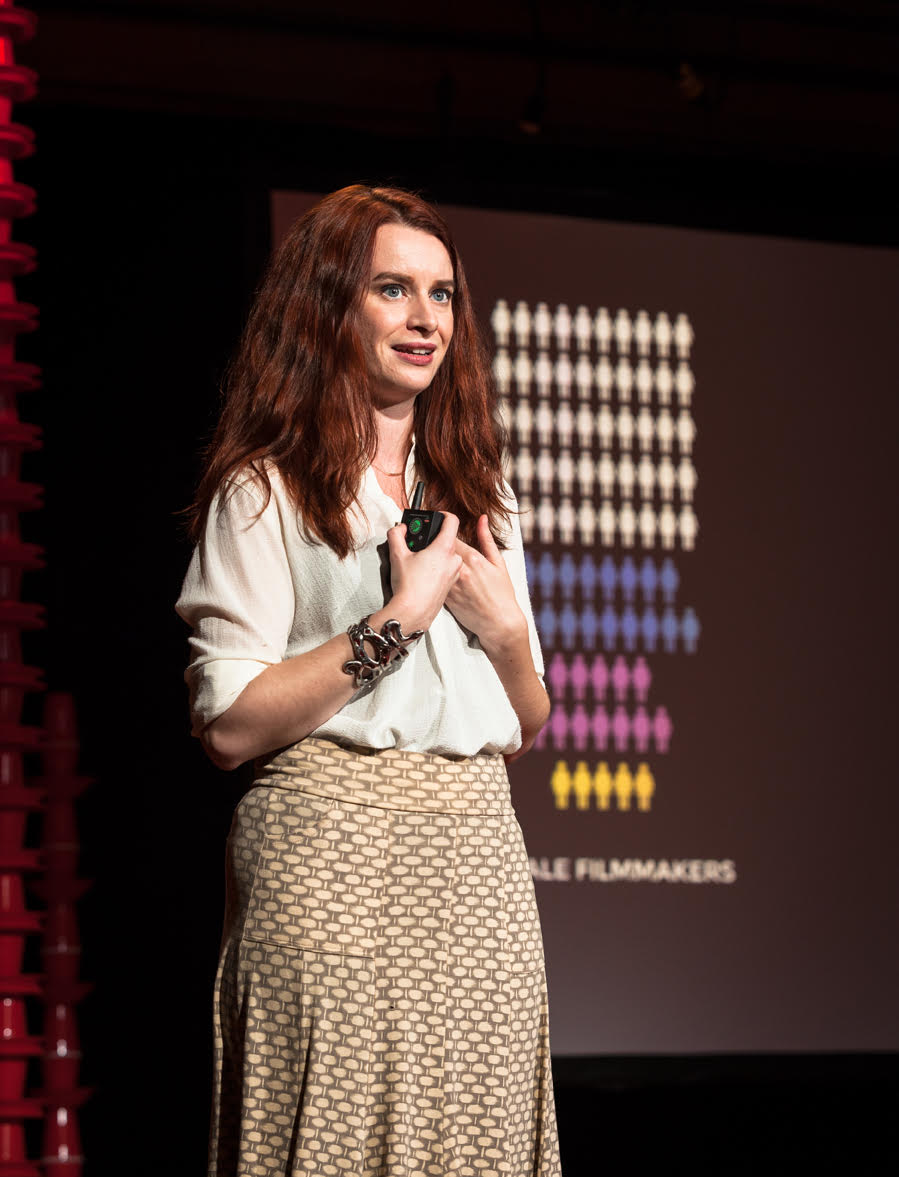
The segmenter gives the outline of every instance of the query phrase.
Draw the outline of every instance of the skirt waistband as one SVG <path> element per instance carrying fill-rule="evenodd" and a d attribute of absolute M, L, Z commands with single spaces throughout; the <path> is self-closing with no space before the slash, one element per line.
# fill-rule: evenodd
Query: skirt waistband
<path fill-rule="evenodd" d="M 340 745 L 330 740 L 309 737 L 283 750 L 259 768 L 254 784 L 294 789 L 309 794 L 362 805 L 414 812 L 449 812 L 495 814 L 513 814 L 505 762 L 501 754 L 482 754 L 457 758 L 393 748 L 373 749 Z"/>

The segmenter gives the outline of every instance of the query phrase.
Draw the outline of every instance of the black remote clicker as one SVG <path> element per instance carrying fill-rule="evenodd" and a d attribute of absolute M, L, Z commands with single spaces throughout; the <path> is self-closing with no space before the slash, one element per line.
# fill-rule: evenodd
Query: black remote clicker
<path fill-rule="evenodd" d="M 406 525 L 406 542 L 409 549 L 415 552 L 424 548 L 438 535 L 444 516 L 440 511 L 423 509 L 421 505 L 425 486 L 420 480 L 416 486 L 410 508 L 404 509 L 401 522 Z"/>

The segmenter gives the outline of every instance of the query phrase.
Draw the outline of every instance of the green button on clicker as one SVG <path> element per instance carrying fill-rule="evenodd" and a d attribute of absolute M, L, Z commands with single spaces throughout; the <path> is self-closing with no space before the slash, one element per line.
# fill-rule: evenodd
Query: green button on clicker
<path fill-rule="evenodd" d="M 409 529 L 411 533 L 415 534 L 419 532 L 422 528 L 423 522 L 420 518 L 415 518 L 411 521 Z"/>
<path fill-rule="evenodd" d="M 407 544 L 409 548 L 414 550 L 415 545 L 413 540 L 409 540 L 408 539 Z"/>

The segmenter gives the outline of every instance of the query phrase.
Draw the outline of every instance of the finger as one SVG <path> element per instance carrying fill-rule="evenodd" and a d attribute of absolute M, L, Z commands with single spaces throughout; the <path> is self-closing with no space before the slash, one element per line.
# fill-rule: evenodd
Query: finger
<path fill-rule="evenodd" d="M 451 547 L 456 538 L 459 527 L 459 520 L 457 516 L 449 512 L 446 512 L 439 532 L 434 542 L 441 542 L 447 547 Z"/>
<path fill-rule="evenodd" d="M 454 544 L 456 554 L 460 556 L 465 563 L 471 563 L 474 557 L 480 556 L 480 553 L 475 549 L 457 537 Z"/>
<path fill-rule="evenodd" d="M 402 559 L 410 555 L 405 542 L 406 530 L 406 525 L 401 523 L 395 525 L 387 531 L 387 540 L 389 553 L 392 558 Z"/>
<path fill-rule="evenodd" d="M 477 526 L 477 533 L 481 552 L 492 564 L 497 565 L 504 563 L 502 556 L 490 529 L 488 516 L 485 514 L 480 516 Z"/>

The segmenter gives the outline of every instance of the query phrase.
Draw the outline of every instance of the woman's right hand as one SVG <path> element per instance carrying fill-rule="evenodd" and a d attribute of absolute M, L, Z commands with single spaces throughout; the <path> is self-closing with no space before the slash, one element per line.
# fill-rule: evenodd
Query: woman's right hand
<path fill-rule="evenodd" d="M 442 607 L 449 591 L 458 577 L 463 562 L 461 556 L 456 553 L 455 542 L 459 525 L 458 517 L 447 511 L 437 536 L 427 547 L 418 552 L 412 552 L 407 547 L 405 525 L 399 524 L 387 531 L 393 594 L 388 610 L 395 613 L 405 632 L 421 629 L 427 630 Z"/>

